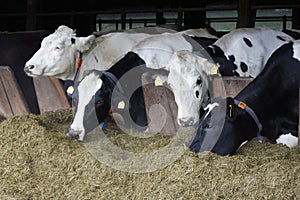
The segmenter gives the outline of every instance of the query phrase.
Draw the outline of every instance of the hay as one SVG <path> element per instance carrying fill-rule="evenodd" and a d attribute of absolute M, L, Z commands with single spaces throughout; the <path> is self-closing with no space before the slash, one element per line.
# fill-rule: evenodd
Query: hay
<path fill-rule="evenodd" d="M 271 144 L 267 143 L 261 144 L 253 140 L 242 147 L 235 156 L 227 157 L 221 157 L 211 153 L 195 154 L 187 150 L 178 160 L 163 169 L 154 172 L 138 174 L 118 171 L 104 165 L 88 153 L 83 143 L 78 142 L 66 136 L 65 132 L 72 118 L 72 110 L 61 110 L 59 111 L 46 113 L 39 116 L 34 115 L 16 116 L 7 119 L 0 124 L 1 139 L 0 144 L 0 155 L 1 159 L 0 168 L 0 199 L 300 199 L 300 152 L 299 147 L 293 148 L 288 148 L 282 145 Z M 140 139 L 135 139 L 120 132 L 110 121 L 107 134 L 114 143 L 130 150 L 148 151 L 165 145 L 169 142 L 169 138 L 157 136 L 143 144 Z"/>

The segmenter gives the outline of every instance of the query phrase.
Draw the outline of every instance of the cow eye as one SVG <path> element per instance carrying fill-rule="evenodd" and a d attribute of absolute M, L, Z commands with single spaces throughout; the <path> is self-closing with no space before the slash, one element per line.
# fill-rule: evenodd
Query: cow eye
<path fill-rule="evenodd" d="M 96 105 L 98 105 L 98 106 L 103 104 L 103 101 L 104 100 L 100 99 L 96 101 Z"/>
<path fill-rule="evenodd" d="M 61 49 L 59 46 L 55 46 L 54 49 L 56 51 Z"/>

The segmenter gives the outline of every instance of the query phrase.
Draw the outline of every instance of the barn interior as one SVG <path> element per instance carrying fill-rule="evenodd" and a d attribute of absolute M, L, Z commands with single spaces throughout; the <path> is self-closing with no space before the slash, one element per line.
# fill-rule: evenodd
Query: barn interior
<path fill-rule="evenodd" d="M 0 42 L 3 46 L 0 51 L 0 72 L 0 91 L 3 83 L 12 87 L 11 91 L 17 88 L 20 94 L 9 92 L 5 92 L 6 101 L 13 102 L 7 106 L 11 111 L 15 107 L 24 105 L 24 112 L 20 114 L 13 111 L 7 116 L 0 115 L 0 131 L 1 135 L 0 148 L 0 199 L 300 199 L 300 147 L 289 148 L 282 144 L 258 143 L 255 139 L 245 145 L 233 156 L 219 156 L 208 152 L 196 154 L 185 148 L 177 160 L 155 170 L 132 174 L 132 170 L 119 170 L 116 164 L 105 164 L 91 153 L 90 143 L 85 144 L 68 137 L 65 133 L 72 120 L 73 114 L 67 101 L 61 82 L 57 79 L 40 77 L 33 79 L 24 73 L 24 64 L 39 47 L 42 38 L 51 33 L 59 26 L 63 24 L 75 29 L 78 36 L 87 36 L 94 32 L 105 33 L 118 30 L 127 30 L 133 28 L 159 26 L 171 28 L 177 31 L 193 28 L 212 27 L 220 36 L 236 28 L 245 27 L 269 26 L 278 29 L 300 29 L 300 2 L 296 0 L 185 0 L 154 0 L 150 1 L 124 0 L 111 0 L 107 2 L 96 0 L 77 1 L 67 0 L 10 0 L 0 5 Z M 146 139 L 136 138 L 124 133 L 109 119 L 105 134 L 115 145 L 129 152 L 140 152 L 145 153 L 161 149 L 173 141 L 169 136 L 159 135 Z M 159 160 L 153 163 L 149 160 L 145 165 L 160 165 Z M 4 97 L 0 94 L 0 104 L 3 105 Z M 40 36 L 24 36 L 30 34 L 35 35 L 36 30 Z M 45 97 L 50 96 L 39 101 L 38 96 Z M 54 102 L 53 106 L 49 106 L 49 102 Z M 135 167 L 135 163 L 126 167 Z M 15 100 L 24 99 L 23 103 Z M 44 83 L 48 89 L 43 88 Z"/>
<path fill-rule="evenodd" d="M 255 27 L 255 22 L 264 21 L 268 22 L 288 20 L 292 23 L 290 28 L 298 29 L 300 27 L 299 16 L 299 2 L 295 0 L 278 1 L 264 0 L 207 0 L 165 1 L 167 0 L 139 1 L 134 0 L 126 1 L 114 0 L 103 3 L 102 1 L 92 0 L 88 0 L 84 2 L 67 0 L 49 0 L 43 1 L 33 0 L 21 1 L 13 0 L 7 2 L 0 7 L 0 31 L 25 31 L 46 29 L 47 30 L 55 30 L 59 25 L 64 24 L 76 29 L 78 35 L 85 35 L 89 34 L 93 31 L 100 31 L 103 24 L 108 23 L 113 25 L 115 29 L 127 29 L 137 24 L 148 26 L 151 25 L 171 24 L 176 25 L 179 30 L 204 27 L 207 23 L 232 21 L 236 23 L 236 28 L 241 27 Z M 259 14 L 260 10 L 289 9 L 291 12 L 286 16 L 274 16 L 267 15 L 263 16 Z M 222 16 L 218 17 L 209 15 L 208 12 L 213 11 L 228 11 L 228 9 L 237 13 L 230 17 Z M 133 14 L 139 15 L 138 19 L 134 19 Z"/>

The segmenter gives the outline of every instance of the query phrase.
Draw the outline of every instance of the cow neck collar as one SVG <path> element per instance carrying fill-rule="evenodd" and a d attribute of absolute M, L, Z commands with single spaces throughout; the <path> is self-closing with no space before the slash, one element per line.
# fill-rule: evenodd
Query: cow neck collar
<path fill-rule="evenodd" d="M 73 83 L 74 83 L 78 75 L 80 67 L 81 67 L 83 59 L 82 60 L 83 54 L 82 52 L 79 52 L 79 55 L 76 61 L 75 69 L 76 68 L 74 79 L 73 78 Z"/>
<path fill-rule="evenodd" d="M 79 72 L 80 68 L 82 64 L 82 60 L 83 54 L 82 52 L 79 52 L 79 55 L 77 59 L 76 60 L 75 68 L 76 68 L 75 74 L 73 80 L 67 80 L 65 84 L 66 88 L 67 86 L 66 92 L 68 96 L 72 98 L 72 97 L 74 90 L 74 84 Z"/>
<path fill-rule="evenodd" d="M 253 110 L 254 109 L 252 109 L 245 103 L 236 99 L 234 99 L 234 104 L 238 106 L 240 108 L 246 111 L 252 118 L 255 122 L 258 128 L 257 134 L 256 136 L 257 140 L 261 143 L 263 142 L 264 138 L 261 134 L 262 128 L 262 126 L 257 116 Z"/>
<path fill-rule="evenodd" d="M 114 87 L 116 86 L 119 90 L 121 93 L 125 93 L 124 92 L 116 76 L 110 72 L 106 71 L 105 70 L 102 74 L 112 83 Z"/>

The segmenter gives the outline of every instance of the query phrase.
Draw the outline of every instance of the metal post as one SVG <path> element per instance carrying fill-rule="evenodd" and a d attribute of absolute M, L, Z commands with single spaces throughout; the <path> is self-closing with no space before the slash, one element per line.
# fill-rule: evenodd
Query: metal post
<path fill-rule="evenodd" d="M 283 30 L 286 30 L 287 16 L 285 15 L 283 15 Z"/>
<path fill-rule="evenodd" d="M 27 31 L 31 30 L 35 30 L 36 28 L 36 11 L 37 5 L 36 7 L 37 1 L 35 0 L 27 0 L 27 8 L 26 25 L 26 29 Z"/>
<path fill-rule="evenodd" d="M 124 30 L 126 29 L 126 14 L 127 13 L 123 12 L 121 14 L 121 29 Z"/>

